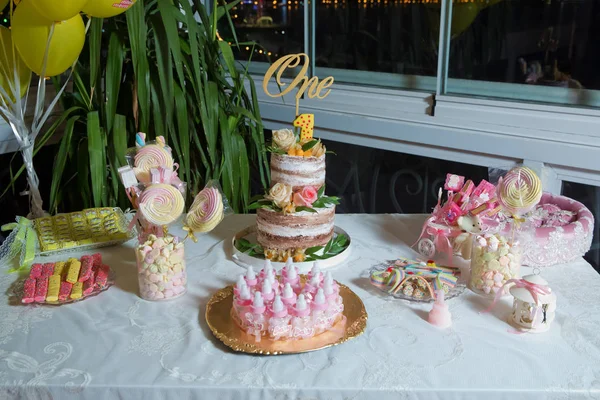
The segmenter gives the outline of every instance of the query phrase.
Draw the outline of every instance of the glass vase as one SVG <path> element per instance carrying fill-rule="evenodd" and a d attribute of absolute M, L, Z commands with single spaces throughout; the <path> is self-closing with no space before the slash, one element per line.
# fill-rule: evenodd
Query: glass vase
<path fill-rule="evenodd" d="M 519 277 L 521 264 L 521 246 L 519 242 L 519 231 L 513 230 L 509 230 L 511 231 L 498 233 L 475 236 L 473 240 L 471 259 L 471 274 L 469 283 L 469 287 L 475 292 L 485 296 L 494 297 L 500 290 L 502 296 L 508 295 L 509 286 L 504 286 L 507 281 Z"/>
<path fill-rule="evenodd" d="M 187 291 L 187 281 L 185 259 L 184 244 L 179 238 L 168 234 L 163 237 L 158 237 L 150 233 L 145 241 L 140 243 L 136 250 L 136 254 L 139 288 L 141 297 L 146 300 L 155 301 L 171 300 L 181 296 Z"/>

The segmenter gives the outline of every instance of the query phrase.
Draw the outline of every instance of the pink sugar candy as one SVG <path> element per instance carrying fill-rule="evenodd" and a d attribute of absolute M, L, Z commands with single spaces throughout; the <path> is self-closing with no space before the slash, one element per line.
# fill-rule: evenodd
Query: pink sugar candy
<path fill-rule="evenodd" d="M 110 270 L 109 266 L 102 264 L 98 269 L 96 273 L 95 280 L 95 285 L 100 288 L 102 288 L 106 286 L 108 278 L 109 270 Z"/>
<path fill-rule="evenodd" d="M 32 278 L 29 278 L 25 280 L 24 284 L 22 300 L 21 301 L 26 304 L 34 302 L 36 285 L 36 280 Z"/>
<path fill-rule="evenodd" d="M 35 295 L 34 300 L 37 302 L 45 302 L 45 301 L 47 294 L 49 278 L 47 277 L 41 277 L 36 280 L 36 284 Z"/>
<path fill-rule="evenodd" d="M 93 270 L 92 272 L 93 261 L 89 258 L 83 259 L 82 257 L 81 267 L 78 281 L 81 282 L 86 282 L 91 277 Z"/>
<path fill-rule="evenodd" d="M 102 264 L 102 257 L 100 253 L 96 253 L 91 256 L 93 261 L 92 265 L 98 267 Z"/>
<path fill-rule="evenodd" d="M 29 277 L 33 279 L 36 279 L 40 277 L 42 273 L 42 264 L 36 263 L 37 264 L 33 264 L 30 270 L 30 274 Z"/>
<path fill-rule="evenodd" d="M 40 277 L 49 277 L 53 274 L 54 270 L 54 263 L 44 263 L 42 267 L 42 271 Z"/>
<path fill-rule="evenodd" d="M 91 273 L 88 279 L 83 282 L 83 295 L 86 296 L 90 295 L 94 291 L 95 285 L 95 274 Z M 91 269 L 91 265 L 90 263 L 90 267 Z"/>
<path fill-rule="evenodd" d="M 59 293 L 59 301 L 63 301 L 67 300 L 71 292 L 73 284 L 69 283 L 70 282 L 63 281 L 60 286 Z"/>

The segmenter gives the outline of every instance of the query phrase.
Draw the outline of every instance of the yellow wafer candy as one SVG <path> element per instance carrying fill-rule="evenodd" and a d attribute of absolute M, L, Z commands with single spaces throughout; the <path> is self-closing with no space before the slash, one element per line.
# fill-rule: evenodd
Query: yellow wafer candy
<path fill-rule="evenodd" d="M 57 262 L 56 261 L 54 270 L 53 275 L 60 276 L 58 277 L 62 276 L 63 272 L 66 271 L 66 262 L 64 262 L 60 261 L 62 262 Z"/>
<path fill-rule="evenodd" d="M 78 281 L 81 264 L 78 260 L 72 259 L 74 261 L 70 261 L 67 274 L 66 281 L 70 283 L 74 284 Z"/>
<path fill-rule="evenodd" d="M 71 291 L 70 298 L 73 299 L 78 299 L 82 297 L 83 293 L 83 282 L 76 282 L 73 286 Z"/>
<path fill-rule="evenodd" d="M 61 276 L 59 275 L 53 275 L 49 277 L 48 289 L 46 299 L 46 301 L 51 302 L 59 301 L 58 300 L 58 296 L 60 288 L 61 280 Z"/>

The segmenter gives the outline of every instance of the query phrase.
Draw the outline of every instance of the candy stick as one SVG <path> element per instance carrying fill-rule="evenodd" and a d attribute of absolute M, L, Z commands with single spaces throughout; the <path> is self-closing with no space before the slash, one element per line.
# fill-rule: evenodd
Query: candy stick
<path fill-rule="evenodd" d="M 33 278 L 27 278 L 24 283 L 23 296 L 21 301 L 26 304 L 31 303 L 34 301 L 35 296 L 36 284 L 36 280 Z"/>
<path fill-rule="evenodd" d="M 59 301 L 63 301 L 67 300 L 71 292 L 73 286 L 74 285 L 68 282 L 64 281 L 62 281 L 60 286 L 59 295 Z"/>
<path fill-rule="evenodd" d="M 65 271 L 67 270 L 66 265 L 66 263 L 61 261 L 62 262 L 56 262 L 55 265 L 53 275 L 62 276 Z"/>
<path fill-rule="evenodd" d="M 108 276 L 110 268 L 106 265 L 101 265 L 103 266 L 99 267 L 96 273 L 95 278 L 95 286 L 99 288 L 102 288 L 106 286 L 108 278 Z"/>
<path fill-rule="evenodd" d="M 48 290 L 46 298 L 46 301 L 51 302 L 56 302 L 58 299 L 61 283 L 61 277 L 58 275 L 53 275 L 49 277 Z"/>
<path fill-rule="evenodd" d="M 71 291 L 70 298 L 73 299 L 79 299 L 82 297 L 83 293 L 83 282 L 76 282 L 73 286 Z"/>
<path fill-rule="evenodd" d="M 92 264 L 93 262 L 91 258 L 87 258 L 84 260 L 82 260 L 81 267 L 78 280 L 79 282 L 83 282 L 87 281 L 90 277 L 92 273 Z"/>
<path fill-rule="evenodd" d="M 45 301 L 48 289 L 48 285 L 49 281 L 48 277 L 41 277 L 37 279 L 36 280 L 36 287 L 34 300 L 39 303 L 43 302 Z"/>
<path fill-rule="evenodd" d="M 54 268 L 54 263 L 45 263 L 44 265 L 43 263 L 41 277 L 50 277 L 52 274 L 53 276 Z"/>
<path fill-rule="evenodd" d="M 83 295 L 86 296 L 90 295 L 94 290 L 95 286 L 95 275 L 96 274 L 92 273 L 89 278 L 90 279 L 85 280 L 83 284 Z"/>
<path fill-rule="evenodd" d="M 37 264 L 33 264 L 30 270 L 30 274 L 29 277 L 33 279 L 36 279 L 40 277 L 42 273 L 42 264 L 36 263 Z"/>
<path fill-rule="evenodd" d="M 93 261 L 93 266 L 97 268 L 98 267 L 101 265 L 102 261 L 102 257 L 100 253 L 96 253 L 91 256 Z"/>
<path fill-rule="evenodd" d="M 78 281 L 79 273 L 81 268 L 81 264 L 78 260 L 74 260 L 70 262 L 67 275 L 66 281 L 70 283 L 74 284 Z"/>

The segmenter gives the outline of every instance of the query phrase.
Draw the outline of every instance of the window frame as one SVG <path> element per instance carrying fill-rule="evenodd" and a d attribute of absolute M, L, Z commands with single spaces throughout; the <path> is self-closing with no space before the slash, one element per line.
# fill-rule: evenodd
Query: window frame
<path fill-rule="evenodd" d="M 347 70 L 345 77 L 358 76 L 357 85 L 336 81 L 328 98 L 324 100 L 303 99 L 300 104 L 302 113 L 315 113 L 315 134 L 323 139 L 353 143 L 359 145 L 484 166 L 509 166 L 521 163 L 531 166 L 541 175 L 546 189 L 554 193 L 560 193 L 563 180 L 600 186 L 600 109 L 573 105 L 552 104 L 522 100 L 524 85 L 483 81 L 460 82 L 448 78 L 448 63 L 450 43 L 451 0 L 442 0 L 440 28 L 438 68 L 434 91 L 430 81 L 423 80 L 431 90 L 407 90 L 400 87 L 379 87 L 393 79 L 393 74 Z M 259 91 L 259 102 L 266 129 L 277 129 L 288 126 L 294 118 L 295 109 L 293 96 L 274 99 Z M 462 83 L 464 87 L 481 85 L 483 89 L 495 87 L 515 93 L 514 99 L 506 98 L 499 99 L 457 94 L 448 91 L 448 83 Z M 314 61 L 314 24 L 307 23 L 315 18 L 314 1 L 312 7 L 305 7 L 305 49 Z M 267 63 L 252 63 L 250 70 L 256 83 L 262 82 Z M 315 67 L 313 63 L 308 71 L 323 78 L 336 71 Z M 572 89 L 562 89 L 563 97 L 567 99 L 579 91 Z M 414 81 L 413 77 L 397 74 L 399 82 Z M 593 92 L 594 103 L 600 104 L 600 91 L 586 91 Z M 547 88 L 549 94 L 558 93 L 557 88 Z M 544 94 L 536 87 L 538 98 Z"/>

